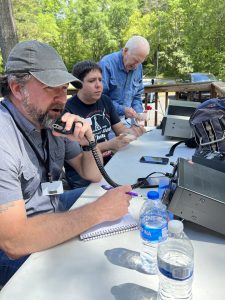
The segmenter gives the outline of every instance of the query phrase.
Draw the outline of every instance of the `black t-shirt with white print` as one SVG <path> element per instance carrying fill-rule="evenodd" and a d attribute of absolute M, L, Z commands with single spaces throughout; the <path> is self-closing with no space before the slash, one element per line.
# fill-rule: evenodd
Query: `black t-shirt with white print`
<path fill-rule="evenodd" d="M 75 95 L 67 101 L 66 105 L 65 110 L 69 112 L 80 116 L 87 120 L 90 124 L 93 132 L 95 136 L 98 143 L 105 141 L 109 139 L 108 135 L 111 130 L 111 126 L 116 124 L 120 122 L 120 119 L 118 115 L 110 98 L 106 95 L 102 95 L 100 99 L 94 104 L 85 104 L 79 99 L 77 95 Z"/>
<path fill-rule="evenodd" d="M 92 104 L 86 104 L 81 101 L 77 95 L 75 95 L 68 100 L 66 104 L 65 111 L 78 115 L 90 122 L 91 127 L 94 134 L 98 143 L 103 142 L 109 139 L 109 133 L 111 130 L 111 125 L 114 125 L 120 122 L 120 119 L 117 113 L 111 100 L 108 96 L 102 95 L 100 99 L 96 103 Z M 75 188 L 87 186 L 90 182 L 80 177 L 78 173 L 71 167 L 65 161 L 65 172 L 67 180 L 71 187 L 71 188 Z M 108 161 L 104 159 L 104 162 Z"/>

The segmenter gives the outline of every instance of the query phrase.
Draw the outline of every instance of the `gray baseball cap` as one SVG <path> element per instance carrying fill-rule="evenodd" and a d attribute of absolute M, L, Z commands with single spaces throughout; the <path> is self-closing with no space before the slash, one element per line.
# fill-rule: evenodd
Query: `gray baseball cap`
<path fill-rule="evenodd" d="M 55 87 L 68 83 L 74 84 L 73 85 L 78 88 L 82 88 L 82 82 L 71 74 L 68 71 L 62 59 L 59 55 L 54 48 L 47 44 L 34 40 L 30 41 L 26 41 L 16 44 L 10 53 L 5 67 L 5 74 L 22 73 L 29 73 L 33 75 L 36 79 L 48 86 Z"/>

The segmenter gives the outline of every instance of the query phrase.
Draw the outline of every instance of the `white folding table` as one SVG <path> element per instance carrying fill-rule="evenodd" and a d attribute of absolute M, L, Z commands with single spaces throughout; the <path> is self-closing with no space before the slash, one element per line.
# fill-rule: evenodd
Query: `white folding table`
<path fill-rule="evenodd" d="M 139 254 L 141 243 L 138 230 L 86 242 L 80 241 L 78 237 L 51 249 L 37 253 L 32 254 L 29 258 L 5 286 L 0 293 L 0 300 L 114 300 L 133 300 L 156 299 L 157 295 L 158 281 L 157 275 L 144 274 L 140 268 Z M 219 234 L 196 224 L 184 221 L 185 231 L 192 241 L 195 255 L 195 264 L 193 288 L 193 300 L 223 300 L 225 296 L 225 236 Z M 153 171 L 171 172 L 173 168 L 169 164 L 165 166 L 140 163 L 139 160 L 142 155 L 163 156 L 168 153 L 169 149 L 176 141 L 167 139 L 161 135 L 161 131 L 155 130 L 145 134 L 125 148 L 115 154 L 105 168 L 114 181 L 121 184 L 134 183 L 138 177 L 144 177 Z M 74 208 L 92 201 L 104 192 L 98 183 L 91 184 L 75 204 Z M 175 162 L 178 157 L 191 158 L 194 150 L 181 145 L 175 151 L 174 156 L 169 160 Z M 129 208 L 132 215 L 138 220 L 139 211 L 144 198 L 134 197 Z M 145 195 L 147 190 L 137 189 L 138 193 Z"/>

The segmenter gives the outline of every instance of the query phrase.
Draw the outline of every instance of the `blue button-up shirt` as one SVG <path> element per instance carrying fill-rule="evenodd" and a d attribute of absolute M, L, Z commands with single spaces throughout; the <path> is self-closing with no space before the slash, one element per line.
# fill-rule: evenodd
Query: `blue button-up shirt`
<path fill-rule="evenodd" d="M 138 113 L 143 111 L 142 101 L 141 96 L 144 91 L 143 81 L 142 83 L 143 71 L 141 64 L 134 70 L 127 72 L 125 68 L 123 63 L 122 50 L 121 51 L 110 54 L 103 57 L 100 62 L 101 68 L 102 66 L 103 86 L 104 88 L 103 93 L 107 95 L 111 98 L 116 109 L 120 117 L 124 116 L 125 112 L 124 113 L 125 107 L 131 107 Z"/>

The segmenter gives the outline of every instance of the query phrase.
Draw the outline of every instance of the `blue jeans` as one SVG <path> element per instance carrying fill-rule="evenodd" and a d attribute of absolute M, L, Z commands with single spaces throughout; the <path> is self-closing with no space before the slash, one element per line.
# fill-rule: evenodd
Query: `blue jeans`
<path fill-rule="evenodd" d="M 3 285 L 7 283 L 7 282 L 14 274 L 26 260 L 29 256 L 24 256 L 18 259 L 14 260 L 9 259 L 7 255 L 2 251 L 0 249 L 0 285 Z"/>
<path fill-rule="evenodd" d="M 13 260 L 8 257 L 1 249 L 0 252 L 0 285 L 5 285 L 7 282 L 14 274 L 26 260 L 29 256 L 29 255 L 21 257 L 21 258 Z M 71 207 L 76 201 L 85 189 L 86 188 L 78 188 L 80 189 L 76 189 L 67 191 L 60 195 L 60 210 L 62 211 L 66 211 L 70 209 Z"/>
<path fill-rule="evenodd" d="M 77 188 L 70 190 L 66 191 L 62 194 L 60 196 L 60 211 L 65 211 L 69 210 L 76 201 L 84 191 L 87 188 L 85 187 L 80 187 L 82 188 Z"/>

